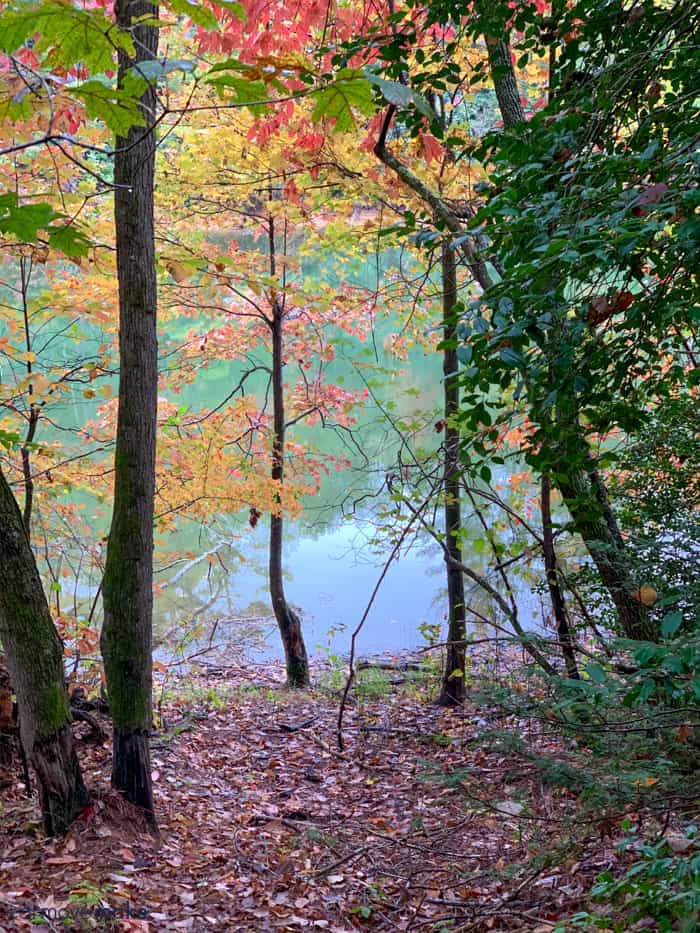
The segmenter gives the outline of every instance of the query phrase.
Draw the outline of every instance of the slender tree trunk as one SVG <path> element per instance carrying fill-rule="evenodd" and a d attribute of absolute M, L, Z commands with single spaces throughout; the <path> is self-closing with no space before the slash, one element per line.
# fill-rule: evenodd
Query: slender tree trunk
<path fill-rule="evenodd" d="M 574 679 L 579 679 L 579 675 L 564 597 L 561 588 L 558 575 L 556 553 L 554 543 L 551 514 L 551 485 L 548 475 L 543 475 L 541 483 L 541 508 L 543 527 L 543 546 L 545 570 L 551 603 L 556 625 L 558 639 L 568 676 Z"/>
<path fill-rule="evenodd" d="M 269 571 L 271 600 L 285 652 L 288 687 L 304 687 L 309 685 L 309 674 L 308 659 L 299 616 L 288 604 L 284 593 L 282 556 L 283 548 L 283 518 L 281 501 L 278 497 L 279 508 L 271 514 L 269 553 Z M 272 345 L 273 439 L 273 452 L 271 478 L 280 490 L 284 480 L 285 418 L 283 376 L 283 312 L 279 301 L 275 299 L 272 311 Z"/>
<path fill-rule="evenodd" d="M 49 835 L 64 833 L 88 800 L 73 742 L 70 707 L 65 686 L 62 645 L 53 623 L 23 518 L 10 488 L 0 470 L 0 639 L 5 650 L 10 674 L 18 702 L 21 740 L 27 755 L 37 774 L 44 827 Z"/>
<path fill-rule="evenodd" d="M 158 369 L 156 324 L 157 294 L 154 236 L 154 205 L 155 133 L 141 127 L 133 127 L 126 138 L 117 138 L 115 160 L 115 220 L 120 321 L 120 371 L 113 516 L 108 541 L 103 587 L 104 621 L 101 639 L 114 732 L 112 783 L 126 798 L 143 809 L 149 822 L 155 823 L 148 738 L 152 723 L 152 571 Z M 119 26 L 132 32 L 137 53 L 133 61 L 120 52 L 119 83 L 129 69 L 157 56 L 158 28 L 131 24 L 140 17 L 157 17 L 158 8 L 146 0 L 116 0 L 115 13 Z M 153 124 L 156 102 L 155 88 L 149 87 L 140 101 L 147 127 Z"/>
<path fill-rule="evenodd" d="M 462 562 L 459 538 L 461 518 L 459 456 L 459 430 L 455 425 L 455 419 L 459 412 L 460 400 L 457 349 L 457 321 L 456 310 L 457 296 L 456 259 L 454 249 L 446 242 L 442 248 L 444 415 L 445 426 L 444 460 L 444 485 L 445 555 L 448 593 L 448 619 L 447 650 L 440 694 L 437 703 L 444 706 L 457 706 L 465 700 L 465 655 L 466 619 L 463 572 L 453 561 Z"/>
<path fill-rule="evenodd" d="M 31 522 L 34 492 L 34 485 L 32 473 L 30 449 L 35 437 L 39 418 L 39 410 L 34 402 L 30 402 L 27 420 L 27 432 L 20 452 L 21 456 L 25 490 L 23 518 L 28 535 L 31 539 Z M 29 300 L 28 294 L 32 271 L 32 258 L 20 257 L 20 266 L 21 294 L 25 342 L 26 349 L 28 356 L 26 364 L 27 377 L 31 377 L 33 370 L 33 364 L 29 355 L 32 350 L 32 341 L 30 327 Z M 33 398 L 31 383 L 28 387 L 30 398 Z"/>
<path fill-rule="evenodd" d="M 269 550 L 269 580 L 272 605 L 285 653 L 288 687 L 305 688 L 310 683 L 308 659 L 299 616 L 287 603 L 283 583 L 283 517 L 281 493 L 284 480 L 285 442 L 285 414 L 283 368 L 283 336 L 284 308 L 276 295 L 272 302 L 270 323 L 272 339 L 273 448 L 272 453 L 271 479 L 278 490 L 277 501 L 278 508 L 271 514 Z M 275 276 L 275 243 L 274 220 L 269 218 L 270 273 Z"/>

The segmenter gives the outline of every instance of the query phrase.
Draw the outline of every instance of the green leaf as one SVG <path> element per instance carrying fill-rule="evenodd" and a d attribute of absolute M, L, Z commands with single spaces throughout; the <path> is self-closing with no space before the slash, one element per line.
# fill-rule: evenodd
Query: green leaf
<path fill-rule="evenodd" d="M 601 684 L 606 682 L 607 676 L 604 670 L 599 664 L 593 662 L 586 665 L 586 669 L 591 680 L 597 683 Z"/>
<path fill-rule="evenodd" d="M 14 193 L 8 193 L 0 196 L 0 232 L 15 235 L 18 239 L 30 242 L 36 241 L 39 230 L 47 227 L 49 223 L 60 216 L 50 204 L 42 203 L 19 205 L 17 197 Z"/>
<path fill-rule="evenodd" d="M 459 346 L 456 351 L 459 362 L 467 366 L 471 362 L 473 354 L 473 349 L 471 343 L 463 346 Z"/>
<path fill-rule="evenodd" d="M 32 113 L 31 94 L 28 88 L 5 98 L 0 98 L 0 124 L 9 121 L 17 122 L 29 119 Z"/>
<path fill-rule="evenodd" d="M 398 107 L 407 107 L 412 105 L 429 120 L 434 120 L 436 115 L 423 95 L 403 84 L 385 79 L 367 70 L 366 74 L 368 81 L 378 89 L 385 101 Z"/>
<path fill-rule="evenodd" d="M 103 8 L 85 9 L 57 0 L 47 0 L 39 4 L 18 3 L 13 7 L 5 7 L 0 18 L 0 48 L 12 54 L 38 33 L 39 37 L 32 47 L 36 54 L 51 52 L 51 65 L 68 67 L 82 62 L 91 72 L 102 72 L 113 67 L 115 50 L 120 49 L 131 55 L 135 54 L 133 40 L 127 32 L 119 30 Z"/>
<path fill-rule="evenodd" d="M 189 0 L 167 0 L 168 5 L 172 11 L 176 14 L 184 15 L 195 24 L 206 29 L 216 29 L 219 24 L 216 16 L 210 8 Z"/>
<path fill-rule="evenodd" d="M 502 361 L 515 366 L 521 366 L 524 361 L 522 354 L 510 347 L 507 347 L 500 350 L 499 354 Z"/>
<path fill-rule="evenodd" d="M 143 83 L 131 75 L 130 87 L 126 89 L 115 88 L 95 79 L 86 82 L 72 89 L 72 93 L 83 100 L 88 114 L 92 118 L 102 120 L 108 128 L 118 136 L 123 137 L 127 135 L 132 126 L 145 126 L 145 119 L 137 104 L 137 96 L 143 88 Z"/>
<path fill-rule="evenodd" d="M 49 245 L 53 248 L 61 252 L 66 256 L 70 258 L 78 258 L 87 255 L 90 242 L 85 233 L 77 227 L 72 225 L 51 226 L 48 230 Z"/>
<path fill-rule="evenodd" d="M 268 87 L 264 81 L 257 79 L 253 80 L 242 76 L 227 74 L 222 74 L 210 79 L 208 83 L 217 88 L 221 96 L 225 96 L 226 92 L 230 92 L 230 97 L 236 102 L 248 106 L 252 113 L 259 115 L 266 111 L 266 102 L 269 98 Z"/>
<path fill-rule="evenodd" d="M 167 4 L 173 13 L 185 16 L 195 24 L 205 29 L 216 29 L 220 27 L 219 20 L 211 8 L 193 0 L 166 0 Z M 235 0 L 216 0 L 215 5 L 226 10 L 239 20 L 245 22 L 247 15 L 243 5 Z"/>
<path fill-rule="evenodd" d="M 51 226 L 53 222 L 66 220 L 65 215 L 56 212 L 50 204 L 42 203 L 20 205 L 17 196 L 13 193 L 0 194 L 0 233 L 15 235 L 19 240 L 32 243 L 38 241 L 40 229 L 46 231 L 49 245 L 69 257 L 76 258 L 87 254 L 89 241 L 84 232 L 76 225 L 68 225 L 61 223 Z"/>
<path fill-rule="evenodd" d="M 21 439 L 19 434 L 12 432 L 8 432 L 0 428 L 0 446 L 1 446 L 9 450 L 18 445 Z"/>
<path fill-rule="evenodd" d="M 680 610 L 675 611 L 667 614 L 664 618 L 661 627 L 662 635 L 665 637 L 669 637 L 676 633 L 681 626 L 683 621 L 683 616 Z"/>
<path fill-rule="evenodd" d="M 358 128 L 353 113 L 353 107 L 370 116 L 376 109 L 372 94 L 371 86 L 362 70 L 345 68 L 338 71 L 332 84 L 314 91 L 312 96 L 317 100 L 312 115 L 313 122 L 317 123 L 324 118 L 335 120 L 335 129 L 339 132 L 345 132 Z"/>

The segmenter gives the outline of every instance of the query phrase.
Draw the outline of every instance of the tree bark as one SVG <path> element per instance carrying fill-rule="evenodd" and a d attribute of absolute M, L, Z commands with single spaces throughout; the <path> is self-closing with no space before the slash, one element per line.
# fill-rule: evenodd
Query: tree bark
<path fill-rule="evenodd" d="M 10 488 L 0 470 L 0 637 L 6 653 L 9 670 L 18 703 L 21 741 L 28 757 L 37 774 L 44 827 L 48 835 L 64 833 L 88 800 L 73 742 L 70 708 L 65 685 L 62 644 L 54 626 L 22 515 Z"/>
<path fill-rule="evenodd" d="M 283 330 L 284 322 L 284 309 L 277 295 L 272 300 L 270 325 L 272 340 L 272 387 L 273 409 L 273 436 L 271 478 L 277 489 L 277 507 L 271 515 L 269 550 L 269 582 L 272 605 L 285 653 L 288 687 L 303 688 L 310 684 L 308 659 L 299 616 L 287 603 L 283 583 L 283 529 L 284 523 L 281 493 L 284 480 L 285 442 L 285 431 L 286 425 L 283 372 L 284 360 Z M 270 270 L 273 277 L 276 273 L 274 219 L 270 217 L 269 225 Z"/>
<path fill-rule="evenodd" d="M 283 519 L 281 497 L 278 493 L 278 508 L 271 514 L 269 552 L 269 576 L 272 605 L 285 653 L 288 687 L 307 687 L 310 683 L 308 660 L 299 616 L 288 604 L 284 593 L 282 556 L 283 550 Z M 272 311 L 272 384 L 273 406 L 273 449 L 271 477 L 280 492 L 284 479 L 285 435 L 285 417 L 283 371 L 283 311 L 279 299 L 274 299 Z"/>
<path fill-rule="evenodd" d="M 566 606 L 559 580 L 551 517 L 551 484 L 548 475 L 543 475 L 541 483 L 541 509 L 543 528 L 543 547 L 545 570 L 552 609 L 557 629 L 557 635 L 568 675 L 571 679 L 579 679 L 579 676 Z"/>
<path fill-rule="evenodd" d="M 441 689 L 437 702 L 443 706 L 458 706 L 465 700 L 465 660 L 466 618 L 463 574 L 458 564 L 463 560 L 458 536 L 461 530 L 460 478 L 459 467 L 459 430 L 455 424 L 460 404 L 459 379 L 457 349 L 457 318 L 456 311 L 457 295 L 456 258 L 454 250 L 447 242 L 442 248 L 444 416 L 445 426 L 444 459 L 444 485 L 445 555 L 448 595 L 448 621 L 447 648 Z"/>
<path fill-rule="evenodd" d="M 155 87 L 149 86 L 139 102 L 147 127 L 132 127 L 127 136 L 116 140 L 115 166 L 115 221 L 120 324 L 120 371 L 113 516 L 108 541 L 103 587 L 104 620 L 101 642 L 114 729 L 112 783 L 133 803 L 143 808 L 148 822 L 155 823 L 148 738 L 152 723 L 152 574 L 158 370 L 156 325 L 157 293 L 154 234 L 154 209 L 155 135 L 152 129 L 156 104 Z M 146 25 L 132 25 L 140 17 L 156 17 L 159 9 L 147 0 L 117 0 L 115 7 L 116 22 L 134 36 L 136 54 L 133 60 L 121 52 L 119 58 L 119 85 L 129 70 L 157 56 L 158 28 Z"/>
<path fill-rule="evenodd" d="M 526 119 L 520 98 L 515 72 L 513 67 L 510 46 L 502 40 L 487 36 L 486 41 L 490 66 L 494 82 L 494 87 L 505 130 L 509 129 Z"/>
<path fill-rule="evenodd" d="M 619 624 L 625 636 L 631 639 L 658 641 L 659 633 L 658 628 L 650 618 L 646 609 L 633 595 L 638 588 L 630 572 L 629 558 L 614 515 L 610 507 L 605 487 L 596 470 L 589 472 L 579 468 L 566 472 L 557 473 L 556 484 L 573 521 L 576 531 L 580 534 L 617 611 Z"/>

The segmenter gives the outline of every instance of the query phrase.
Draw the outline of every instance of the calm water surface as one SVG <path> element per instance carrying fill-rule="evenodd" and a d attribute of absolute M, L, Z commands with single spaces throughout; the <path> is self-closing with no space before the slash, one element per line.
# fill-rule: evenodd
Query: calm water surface
<path fill-rule="evenodd" d="M 318 494 L 307 501 L 303 519 L 286 523 L 285 560 L 287 599 L 301 611 L 308 650 L 312 653 L 348 653 L 351 632 L 361 618 L 393 544 L 377 538 L 375 516 L 390 504 L 386 494 L 376 495 L 387 472 L 396 472 L 399 441 L 371 400 L 357 410 L 356 438 L 367 456 L 369 472 L 357 468 L 325 478 Z M 203 529 L 183 519 L 156 551 L 155 629 L 158 656 L 164 660 L 191 655 L 217 644 L 220 656 L 243 647 L 256 657 L 280 657 L 281 651 L 267 592 L 267 523 L 264 518 L 251 530 L 247 511 L 216 517 L 215 528 Z M 408 649 L 425 644 L 420 626 L 443 624 L 446 610 L 444 566 L 440 547 L 429 539 L 418 539 L 390 567 L 357 642 L 361 654 Z M 381 406 L 393 404 L 395 416 L 415 416 L 427 426 L 413 441 L 429 449 L 441 440 L 433 428 L 442 401 L 441 360 L 438 354 L 414 347 L 405 360 L 398 361 L 385 348 L 385 339 L 396 330 L 396 322 L 379 314 L 375 338 L 363 345 L 338 332 L 335 361 L 328 368 L 328 379 L 353 390 L 364 386 L 356 360 L 375 363 L 381 373 L 373 390 Z M 197 411 L 218 405 L 240 378 L 243 364 L 232 361 L 212 364 L 174 401 Z M 302 276 L 321 276 L 342 289 L 345 281 L 373 289 L 384 272 L 396 271 L 403 259 L 395 254 L 385 254 L 379 264 L 374 260 L 342 275 L 307 259 L 302 265 Z M 289 433 L 289 440 L 302 440 L 335 455 L 348 453 L 342 436 L 320 427 L 298 427 Z M 97 403 L 78 398 L 54 416 L 61 431 L 80 427 L 96 415 Z M 542 619 L 539 601 L 524 584 L 519 589 L 519 601 L 524 627 L 537 627 Z M 79 585 L 80 610 L 87 613 L 99 580 Z M 109 516 L 90 519 L 94 537 L 105 535 Z M 464 554 L 476 569 L 486 570 L 486 555 Z M 172 553 L 194 553 L 195 559 L 171 563 Z M 87 492 L 72 495 L 93 512 Z M 67 339 L 62 350 L 67 361 L 76 350 Z M 474 537 L 482 537 L 481 529 L 474 527 Z M 362 502 L 353 512 L 352 501 Z M 488 608 L 474 596 L 481 609 Z M 182 328 L 193 327 L 191 319 Z"/>

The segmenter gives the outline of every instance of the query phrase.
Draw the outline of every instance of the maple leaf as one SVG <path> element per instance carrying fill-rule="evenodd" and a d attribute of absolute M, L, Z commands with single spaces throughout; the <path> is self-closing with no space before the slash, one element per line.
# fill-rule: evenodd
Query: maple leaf
<path fill-rule="evenodd" d="M 14 6 L 5 7 L 0 18 L 0 48 L 11 53 L 38 34 L 39 38 L 33 45 L 34 52 L 50 52 L 53 65 L 69 66 L 82 61 L 93 73 L 103 72 L 113 66 L 115 49 L 120 49 L 132 57 L 135 51 L 132 38 L 127 32 L 117 29 L 105 10 L 98 7 L 91 9 L 81 8 L 55 0 L 47 0 L 39 5 L 18 3 Z"/>
<path fill-rule="evenodd" d="M 353 112 L 354 107 L 367 116 L 373 114 L 376 108 L 374 102 L 370 83 L 362 70 L 345 68 L 339 70 L 334 81 L 330 84 L 311 93 L 316 102 L 312 115 L 313 122 L 318 123 L 325 118 L 333 120 L 337 132 L 347 132 L 357 128 L 357 124 Z"/>

